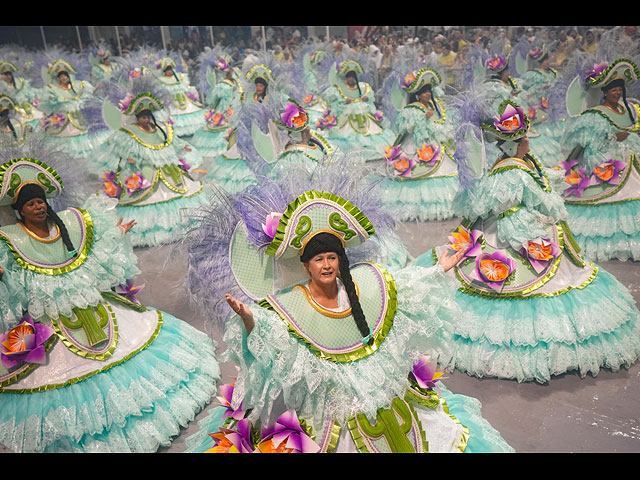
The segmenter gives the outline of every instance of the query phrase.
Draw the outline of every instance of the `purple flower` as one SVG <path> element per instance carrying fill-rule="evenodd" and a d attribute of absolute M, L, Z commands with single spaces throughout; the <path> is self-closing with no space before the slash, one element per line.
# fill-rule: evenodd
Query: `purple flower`
<path fill-rule="evenodd" d="M 305 110 L 294 103 L 290 101 L 286 105 L 284 113 L 280 116 L 283 124 L 290 128 L 298 128 L 302 127 L 306 124 L 307 120 L 307 114 Z"/>
<path fill-rule="evenodd" d="M 216 63 L 217 68 L 225 72 L 228 71 L 229 67 L 228 63 L 222 58 L 219 58 Z"/>
<path fill-rule="evenodd" d="M 500 250 L 491 254 L 487 253 L 480 254 L 476 258 L 475 274 L 477 279 L 483 282 L 495 291 L 500 292 L 505 282 L 509 276 L 515 269 L 515 264 L 512 259 L 508 257 L 505 251 Z"/>
<path fill-rule="evenodd" d="M 134 285 L 131 280 L 127 280 L 125 285 L 120 285 L 115 288 L 115 292 L 126 297 L 129 300 L 135 303 L 140 303 L 136 296 L 144 287 L 145 285 L 143 284 L 139 286 Z"/>
<path fill-rule="evenodd" d="M 395 145 L 397 146 L 393 146 L 385 147 L 385 150 L 384 157 L 387 161 L 392 163 L 394 161 L 399 157 L 402 152 L 400 145 Z"/>
<path fill-rule="evenodd" d="M 266 217 L 265 224 L 262 224 L 262 229 L 266 235 L 273 239 L 275 236 L 279 222 L 283 214 L 276 212 L 272 212 Z"/>
<path fill-rule="evenodd" d="M 608 64 L 606 63 L 601 63 L 599 64 L 594 64 L 593 70 L 592 70 L 588 72 L 587 73 L 585 77 L 585 82 L 593 81 L 603 72 L 608 68 Z"/>
<path fill-rule="evenodd" d="M 125 112 L 128 108 L 131 102 L 134 98 L 134 96 L 130 93 L 128 93 L 123 99 L 119 101 L 119 106 L 122 112 Z"/>
<path fill-rule="evenodd" d="M 505 66 L 506 62 L 506 58 L 501 56 L 495 56 L 493 57 L 488 59 L 486 63 L 487 67 L 491 70 L 495 71 L 499 71 Z"/>
<path fill-rule="evenodd" d="M 106 195 L 112 198 L 120 198 L 123 192 L 123 188 L 117 180 L 116 172 L 111 171 L 105 171 L 101 178 L 104 188 Z"/>
<path fill-rule="evenodd" d="M 181 167 L 184 171 L 188 171 L 191 167 L 191 165 L 187 163 L 185 159 L 183 158 L 181 158 L 179 159 L 180 169 Z"/>
<path fill-rule="evenodd" d="M 571 196 L 582 197 L 583 191 L 592 184 L 591 177 L 587 176 L 584 168 L 582 168 L 577 171 L 571 169 L 565 177 L 565 182 L 570 186 L 563 191 L 563 196 Z"/>
<path fill-rule="evenodd" d="M 379 110 L 376 110 L 375 114 L 374 112 L 374 117 L 378 122 L 382 122 L 384 117 L 383 112 Z"/>
<path fill-rule="evenodd" d="M 125 186 L 127 190 L 127 194 L 130 195 L 135 192 L 141 190 L 145 189 L 150 187 L 151 185 L 142 174 L 142 173 L 138 171 L 133 173 L 129 178 L 125 180 Z"/>
<path fill-rule="evenodd" d="M 221 395 L 217 397 L 220 406 L 226 407 L 226 410 L 222 417 L 223 418 L 231 417 L 236 420 L 241 420 L 244 418 L 245 412 L 242 408 L 242 404 L 238 409 L 233 409 L 231 403 L 232 401 L 234 388 L 235 384 L 227 384 L 220 386 L 220 393 Z"/>
<path fill-rule="evenodd" d="M 547 267 L 548 263 L 562 253 L 558 245 L 547 238 L 538 238 L 533 240 L 525 242 L 520 249 L 521 255 L 527 259 L 538 274 L 542 272 Z"/>
<path fill-rule="evenodd" d="M 294 410 L 290 410 L 281 415 L 278 419 L 275 424 L 262 432 L 262 439 L 258 445 L 258 450 L 263 453 L 278 453 L 282 452 L 291 453 L 316 453 L 321 449 L 306 433 L 303 429 Z"/>
<path fill-rule="evenodd" d="M 7 332 L 0 335 L 0 358 L 2 363 L 5 368 L 10 369 L 24 362 L 42 364 L 46 363 L 46 352 L 44 344 L 54 333 L 54 329 L 44 324 L 36 323 L 30 316 L 26 315 L 21 319 L 21 323 Z"/>
<path fill-rule="evenodd" d="M 394 170 L 394 176 L 400 176 L 407 177 L 411 176 L 412 169 L 415 165 L 417 163 L 414 159 L 405 157 L 406 156 L 402 156 L 391 162 L 393 166 Z"/>
<path fill-rule="evenodd" d="M 235 426 L 236 430 L 221 428 L 217 432 L 208 435 L 215 440 L 215 446 L 204 453 L 253 453 L 255 451 L 251 437 L 251 425 L 248 420 L 244 419 L 237 422 Z"/>
<path fill-rule="evenodd" d="M 436 364 L 430 361 L 428 355 L 423 355 L 417 363 L 413 365 L 412 375 L 420 387 L 426 389 L 436 389 L 440 395 L 440 388 L 436 385 L 443 373 L 436 370 Z"/>
<path fill-rule="evenodd" d="M 480 240 L 484 234 L 478 230 L 472 230 L 470 231 L 462 226 L 459 226 L 457 231 L 451 233 L 448 239 L 451 242 L 448 247 L 457 251 L 461 250 L 465 252 L 461 260 L 461 261 L 466 258 L 475 257 L 481 253 L 482 253 L 482 244 Z"/>
<path fill-rule="evenodd" d="M 504 133 L 513 133 L 525 128 L 524 110 L 518 106 L 517 108 L 510 104 L 507 104 L 506 108 L 499 119 L 493 123 L 498 130 Z"/>

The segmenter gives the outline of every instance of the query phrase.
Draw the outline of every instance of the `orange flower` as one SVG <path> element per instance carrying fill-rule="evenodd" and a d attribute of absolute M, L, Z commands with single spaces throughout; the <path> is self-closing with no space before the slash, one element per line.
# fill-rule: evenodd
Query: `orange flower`
<path fill-rule="evenodd" d="M 35 335 L 35 331 L 33 327 L 25 322 L 10 330 L 7 340 L 2 344 L 12 353 L 27 350 L 27 338 L 32 335 Z"/>
<path fill-rule="evenodd" d="M 306 116 L 303 112 L 300 112 L 299 114 L 292 118 L 292 123 L 295 128 L 299 128 L 303 126 L 304 126 L 307 117 Z"/>
<path fill-rule="evenodd" d="M 258 449 L 263 453 L 290 453 L 295 450 L 292 448 L 286 448 L 286 444 L 288 440 L 288 436 L 286 439 L 281 442 L 278 446 L 274 446 L 273 440 L 272 438 L 266 441 L 259 444 Z"/>
<path fill-rule="evenodd" d="M 423 144 L 421 148 L 417 151 L 419 157 L 421 161 L 425 162 L 429 162 L 434 159 L 436 152 L 432 145 Z"/>
<path fill-rule="evenodd" d="M 549 260 L 554 257 L 551 255 L 552 249 L 552 245 L 545 245 L 531 241 L 529 241 L 527 248 L 529 255 L 538 260 Z"/>
<path fill-rule="evenodd" d="M 572 170 L 568 173 L 570 174 L 565 177 L 565 182 L 569 184 L 577 184 L 581 181 L 581 176 L 576 172 Z"/>
<path fill-rule="evenodd" d="M 212 438 L 220 440 L 218 444 L 205 452 L 206 453 L 240 453 L 237 447 L 228 439 L 224 433 L 212 433 L 214 434 L 209 434 Z"/>
<path fill-rule="evenodd" d="M 611 164 L 607 164 L 603 166 L 594 167 L 594 173 L 601 179 L 605 181 L 607 181 L 611 179 L 614 173 L 614 166 Z"/>
<path fill-rule="evenodd" d="M 457 231 L 452 232 L 451 235 L 454 240 L 449 246 L 451 248 L 458 251 L 467 248 L 471 244 L 471 240 L 470 233 L 460 226 Z"/>
<path fill-rule="evenodd" d="M 501 125 L 505 127 L 506 129 L 510 130 L 514 130 L 518 129 L 521 125 L 519 120 L 517 116 L 515 115 L 501 122 Z"/>
<path fill-rule="evenodd" d="M 509 269 L 507 265 L 502 262 L 490 258 L 486 258 L 480 261 L 480 269 L 487 279 L 491 281 L 498 282 L 506 279 L 509 274 Z"/>

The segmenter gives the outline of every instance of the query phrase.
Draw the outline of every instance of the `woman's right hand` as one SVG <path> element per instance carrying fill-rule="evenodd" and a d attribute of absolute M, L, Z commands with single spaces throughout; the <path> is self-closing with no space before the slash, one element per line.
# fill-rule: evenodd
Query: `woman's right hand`
<path fill-rule="evenodd" d="M 2 279 L 4 272 L 4 270 L 1 266 L 0 268 L 0 280 Z"/>
<path fill-rule="evenodd" d="M 226 293 L 225 297 L 227 302 L 233 311 L 243 320 L 247 333 L 251 333 L 254 326 L 253 314 L 249 308 L 242 302 L 238 300 L 231 295 Z"/>

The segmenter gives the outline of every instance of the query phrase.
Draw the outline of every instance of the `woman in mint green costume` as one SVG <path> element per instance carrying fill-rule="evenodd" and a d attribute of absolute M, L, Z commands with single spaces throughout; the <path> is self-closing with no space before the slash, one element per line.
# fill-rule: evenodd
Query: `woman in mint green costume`
<path fill-rule="evenodd" d="M 117 108 L 109 96 L 103 103 L 103 118 L 110 131 L 106 141 L 91 154 L 91 161 L 96 171 L 101 172 L 104 189 L 103 195 L 118 199 L 118 210 L 123 217 L 136 218 L 138 225 L 131 235 L 131 242 L 134 247 L 153 246 L 175 242 L 194 225 L 193 221 L 186 219 L 183 214 L 184 210 L 194 208 L 206 202 L 203 183 L 194 176 L 203 159 L 195 148 L 176 136 L 174 129 L 168 122 L 162 120 L 164 105 L 162 101 L 144 88 L 149 86 L 145 75 L 136 79 L 135 94 L 116 89 L 122 96 L 113 95 Z M 114 97 L 121 98 L 119 103 Z"/>
<path fill-rule="evenodd" d="M 156 62 L 155 66 L 158 80 L 161 85 L 169 90 L 172 96 L 173 100 L 168 108 L 175 134 L 180 137 L 191 136 L 199 129 L 203 127 L 205 123 L 204 110 L 197 89 L 190 85 L 190 79 L 187 73 L 179 70 L 175 60 L 169 56 L 165 56 Z"/>
<path fill-rule="evenodd" d="M 104 139 L 104 132 L 96 132 L 90 131 L 90 125 L 86 120 L 83 112 L 93 99 L 94 87 L 87 81 L 77 80 L 75 67 L 63 59 L 57 59 L 48 66 L 44 65 L 41 71 L 47 92 L 40 104 L 40 108 L 46 116 L 41 122 L 45 132 L 53 144 L 67 148 L 74 157 L 83 158 Z"/>
<path fill-rule="evenodd" d="M 214 394 L 220 374 L 211 339 L 184 322 L 167 313 L 140 303 L 134 296 L 139 288 L 130 282 L 139 272 L 126 232 L 135 223 L 118 221 L 116 201 L 103 196 L 91 195 L 81 207 L 69 207 L 55 213 L 47 203 L 62 193 L 62 181 L 55 170 L 27 152 L 21 157 L 8 156 L 5 149 L 0 173 L 2 205 L 12 205 L 21 220 L 17 223 L 0 227 L 0 327 L 1 332 L 0 393 L 0 444 L 15 452 L 154 452 L 161 446 L 167 446 Z M 50 159 L 68 162 L 68 169 L 73 160 L 58 153 Z"/>
<path fill-rule="evenodd" d="M 330 70 L 332 84 L 323 94 L 323 98 L 329 105 L 331 112 L 336 118 L 337 123 L 327 132 L 328 139 L 343 151 L 348 151 L 354 149 L 361 149 L 365 152 L 368 159 L 380 159 L 384 150 L 394 139 L 394 133 L 384 127 L 381 119 L 375 115 L 379 113 L 374 102 L 374 92 L 369 83 L 359 81 L 358 77 L 365 73 L 364 69 L 358 61 L 351 59 L 347 59 L 336 64 L 335 70 Z"/>
<path fill-rule="evenodd" d="M 388 268 L 363 258 L 377 258 L 366 239 L 375 234 L 385 234 L 386 228 L 374 229 L 370 215 L 384 216 L 369 208 L 367 214 L 345 198 L 325 190 L 308 190 L 287 205 L 278 205 L 278 190 L 263 184 L 231 200 L 232 210 L 223 202 L 210 212 L 194 242 L 188 243 L 190 259 L 189 289 L 205 309 L 218 314 L 227 347 L 225 358 L 240 367 L 234 385 L 221 387 L 220 405 L 199 422 L 200 432 L 186 439 L 187 452 L 399 452 L 408 453 L 513 450 L 481 415 L 477 400 L 452 393 L 435 382 L 438 374 L 422 353 L 445 317 L 463 315 L 451 301 L 454 290 L 444 271 L 460 254 L 448 258 L 435 268 Z M 365 194 L 359 198 L 370 208 L 374 201 Z M 417 372 L 423 367 L 431 371 L 423 377 Z"/>
<path fill-rule="evenodd" d="M 200 64 L 199 71 L 201 91 L 205 92 L 206 106 L 204 113 L 206 121 L 205 125 L 196 131 L 190 141 L 205 157 L 215 157 L 225 152 L 228 147 L 229 132 L 235 127 L 244 92 L 240 80 L 240 72 L 231 65 L 232 58 L 217 51 L 212 51 L 201 54 L 199 58 Z"/>
<path fill-rule="evenodd" d="M 481 124 L 489 142 L 483 141 L 483 132 L 477 132 L 477 124 L 463 124 L 456 135 L 456 151 L 462 188 L 455 202 L 457 214 L 464 219 L 447 243 L 425 253 L 416 259 L 415 265 L 429 267 L 450 249 L 466 251 L 463 258 L 447 275 L 458 284 L 456 300 L 464 315 L 445 322 L 439 333 L 433 357 L 446 370 L 459 370 L 478 377 L 494 377 L 543 383 L 550 381 L 553 376 L 575 371 L 582 377 L 588 374 L 596 376 L 601 368 L 617 371 L 634 363 L 640 354 L 640 314 L 629 291 L 610 274 L 583 256 L 567 222 L 570 218 L 560 195 L 552 190 L 549 178 L 537 158 L 529 152 L 527 133 L 530 124 L 523 109 L 508 100 L 501 105 L 497 118 L 482 115 Z M 495 160 L 487 169 L 483 166 L 485 158 Z M 593 315 L 597 311 L 607 315 Z"/>
<path fill-rule="evenodd" d="M 527 50 L 525 58 L 522 54 L 517 54 L 516 63 L 520 78 L 520 82 L 525 93 L 520 94 L 517 101 L 521 98 L 529 105 L 527 112 L 532 127 L 536 133 L 535 137 L 530 131 L 531 148 L 545 163 L 547 167 L 555 167 L 562 159 L 562 147 L 561 143 L 565 122 L 561 121 L 552 121 L 550 113 L 552 107 L 550 97 L 550 93 L 560 79 L 558 71 L 550 66 L 550 60 L 549 53 L 544 46 L 538 47 L 532 45 Z"/>
<path fill-rule="evenodd" d="M 19 118 L 13 117 L 17 107 L 17 103 L 9 96 L 4 94 L 0 94 L 0 147 L 4 147 L 18 145 L 24 143 L 27 137 L 33 129 L 24 121 Z"/>
<path fill-rule="evenodd" d="M 384 153 L 385 164 L 383 173 L 386 177 L 379 186 L 382 201 L 399 221 L 417 220 L 422 221 L 445 220 L 453 217 L 452 202 L 458 188 L 457 168 L 453 155 L 454 151 L 453 138 L 455 131 L 455 121 L 452 117 L 452 111 L 442 101 L 441 77 L 437 71 L 426 67 L 410 73 L 391 90 L 392 101 L 400 109 L 393 121 L 393 129 L 398 135 L 394 142 L 386 146 Z"/>
<path fill-rule="evenodd" d="M 562 142 L 569 153 L 563 165 L 566 177 L 564 196 L 569 215 L 568 221 L 586 255 L 598 261 L 615 259 L 640 261 L 640 166 L 639 162 L 640 146 L 638 113 L 639 107 L 637 101 L 626 98 L 626 90 L 639 80 L 640 71 L 633 61 L 622 58 L 610 63 L 599 64 L 584 78 L 577 75 L 567 90 L 567 110 L 570 116 Z"/>
<path fill-rule="evenodd" d="M 0 76 L 3 81 L 0 85 L 0 91 L 14 99 L 16 103 L 15 113 L 17 118 L 33 127 L 35 127 L 43 117 L 43 113 L 38 109 L 40 98 L 43 92 L 39 89 L 31 85 L 31 81 L 19 75 L 20 71 L 16 65 L 8 61 L 3 61 L 0 61 Z"/>

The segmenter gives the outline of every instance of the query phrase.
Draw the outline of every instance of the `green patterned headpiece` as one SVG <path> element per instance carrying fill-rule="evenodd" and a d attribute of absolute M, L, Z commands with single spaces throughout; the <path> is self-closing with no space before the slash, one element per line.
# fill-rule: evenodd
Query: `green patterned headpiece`
<path fill-rule="evenodd" d="M 136 115 L 145 110 L 150 110 L 151 112 L 155 112 L 163 109 L 163 105 L 162 102 L 149 92 L 145 92 L 140 94 L 133 98 L 126 109 L 123 113 L 126 115 Z"/>
<path fill-rule="evenodd" d="M 272 255 L 277 259 L 283 258 L 299 257 L 303 254 L 306 244 L 316 235 L 320 233 L 329 233 L 337 237 L 345 249 L 362 243 L 375 233 L 375 229 L 366 216 L 356 207 L 346 200 L 330 192 L 313 190 L 303 193 L 288 205 L 278 223 L 273 240 L 266 250 L 266 254 Z"/>
<path fill-rule="evenodd" d="M 0 166 L 0 206 L 12 205 L 17 198 L 20 191 L 24 185 L 31 184 L 36 184 L 43 188 L 47 198 L 53 198 L 59 196 L 62 192 L 63 188 L 62 181 L 57 172 L 40 160 L 25 157 L 13 159 Z"/>
<path fill-rule="evenodd" d="M 497 119 L 491 123 L 487 122 L 481 124 L 482 129 L 487 135 L 489 141 L 497 141 L 500 149 L 504 152 L 511 156 L 515 155 L 517 148 L 517 142 L 528 135 L 530 127 L 530 121 L 522 108 L 510 100 L 505 100 L 500 105 Z"/>
<path fill-rule="evenodd" d="M 585 109 L 599 105 L 602 97 L 602 88 L 615 82 L 628 86 L 637 81 L 640 77 L 640 71 L 634 62 L 628 59 L 620 58 L 609 64 L 605 63 L 594 65 L 593 69 L 587 73 L 585 77 L 576 76 L 572 81 L 566 91 L 566 105 L 567 111 L 570 116 L 576 116 L 582 113 Z"/>
<path fill-rule="evenodd" d="M 403 86 L 406 92 L 411 93 L 416 93 L 423 87 L 429 83 L 432 87 L 439 85 L 441 82 L 441 78 L 438 72 L 429 68 L 423 68 L 415 72 L 411 73 L 405 77 Z"/>
<path fill-rule="evenodd" d="M 52 63 L 48 70 L 48 74 L 52 79 L 56 79 L 58 75 L 62 72 L 66 72 L 70 77 L 76 73 L 76 69 L 68 62 L 62 59 L 59 59 Z"/>
<path fill-rule="evenodd" d="M 347 59 L 336 66 L 338 75 L 345 76 L 350 72 L 354 72 L 358 75 L 362 75 L 364 73 L 364 69 L 361 64 L 357 61 L 352 59 Z"/>
<path fill-rule="evenodd" d="M 11 72 L 18 72 L 18 69 L 16 65 L 8 61 L 1 61 L 0 64 L 0 73 Z"/>
<path fill-rule="evenodd" d="M 310 60 L 313 65 L 317 65 L 318 64 L 323 60 L 329 57 L 329 55 L 325 50 L 321 49 L 319 49 L 314 52 L 311 56 Z"/>
<path fill-rule="evenodd" d="M 2 112 L 6 110 L 11 110 L 15 109 L 16 102 L 9 96 L 5 94 L 0 94 L 0 112 Z"/>
<path fill-rule="evenodd" d="M 272 83 L 273 79 L 273 75 L 271 70 L 266 66 L 262 64 L 259 64 L 254 66 L 248 71 L 245 78 L 251 82 L 255 82 L 259 78 L 263 79 L 268 84 Z"/>

